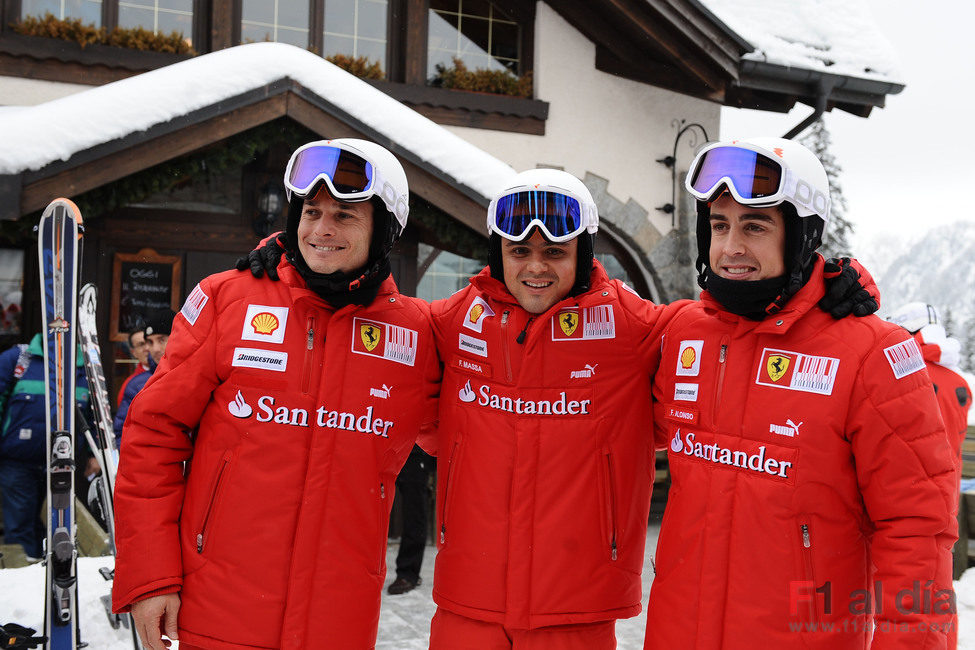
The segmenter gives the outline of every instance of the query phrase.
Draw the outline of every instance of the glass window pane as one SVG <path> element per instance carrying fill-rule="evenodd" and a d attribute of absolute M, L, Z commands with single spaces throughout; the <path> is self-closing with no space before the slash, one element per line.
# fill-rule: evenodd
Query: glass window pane
<path fill-rule="evenodd" d="M 64 10 L 62 18 L 79 18 L 84 24 L 92 23 L 97 26 L 101 26 L 101 18 L 102 4 L 101 0 L 64 0 Z"/>
<path fill-rule="evenodd" d="M 183 15 L 177 14 L 161 13 L 158 20 L 158 32 L 164 34 L 175 32 L 181 33 L 187 42 L 192 46 L 192 16 Z"/>
<path fill-rule="evenodd" d="M 276 41 L 279 42 L 289 44 L 299 47 L 304 48 L 308 47 L 308 30 L 279 26 Z"/>
<path fill-rule="evenodd" d="M 60 18 L 60 4 L 59 0 L 22 0 L 22 4 L 21 17 L 26 17 L 30 16 L 37 17 L 43 17 L 46 13 L 50 13 Z"/>
<path fill-rule="evenodd" d="M 279 25 L 286 26 L 293 28 L 299 28 L 307 30 L 309 26 L 310 14 L 310 9 L 307 2 L 297 2 L 286 0 L 278 0 L 277 21 Z"/>
<path fill-rule="evenodd" d="M 486 18 L 491 17 L 491 3 L 487 0 L 461 0 L 459 3 L 459 10 L 465 17 L 470 16 L 476 16 Z"/>
<path fill-rule="evenodd" d="M 458 39 L 458 29 L 459 19 L 455 16 L 441 14 L 431 11 L 429 15 L 428 24 L 428 47 L 432 50 L 439 50 L 448 49 L 452 51 L 456 51 Z"/>
<path fill-rule="evenodd" d="M 324 54 L 326 57 L 338 54 L 350 55 L 354 51 L 355 39 L 350 36 L 342 36 L 326 34 L 324 38 Z"/>
<path fill-rule="evenodd" d="M 436 64 L 441 63 L 450 66 L 454 57 L 459 58 L 470 70 L 483 69 L 503 71 L 508 70 L 517 75 L 520 68 L 520 36 L 522 27 L 501 11 L 488 0 L 430 0 L 431 9 L 428 13 L 428 75 L 433 78 Z"/>
<path fill-rule="evenodd" d="M 385 72 L 386 67 L 385 63 L 386 47 L 385 42 L 371 41 L 359 39 L 357 43 L 356 56 L 365 57 L 373 61 L 379 62 Z"/>
<path fill-rule="evenodd" d="M 387 25 L 388 7 L 385 1 L 379 2 L 372 0 L 359 0 L 357 23 L 357 36 L 361 38 L 371 38 L 385 41 L 387 34 Z"/>
<path fill-rule="evenodd" d="M 262 23 L 268 25 L 273 25 L 275 12 L 274 2 L 267 2 L 267 0 L 242 0 L 242 14 L 243 22 L 248 23 Z"/>
<path fill-rule="evenodd" d="M 328 0 L 325 5 L 324 18 L 324 28 L 326 33 L 350 35 L 354 34 L 355 8 L 355 0 Z"/>
<path fill-rule="evenodd" d="M 430 301 L 447 297 L 467 285 L 470 277 L 477 274 L 483 266 L 481 262 L 438 249 L 421 242 L 418 247 L 418 260 L 427 260 L 433 252 L 438 254 L 420 279 L 417 289 L 417 297 Z"/>
<path fill-rule="evenodd" d="M 463 35 L 460 46 L 462 52 L 473 52 L 479 54 L 486 54 L 488 50 L 490 22 L 488 20 L 466 17 L 461 17 L 461 31 Z"/>
<path fill-rule="evenodd" d="M 520 27 L 516 24 L 503 23 L 497 21 L 493 24 L 492 33 L 491 49 L 490 53 L 494 56 L 507 59 L 518 59 L 520 48 Z"/>
<path fill-rule="evenodd" d="M 154 22 L 154 13 L 151 8 L 137 8 L 130 6 L 123 6 L 120 2 L 118 22 L 120 28 L 129 28 L 142 27 L 153 32 Z"/>
<path fill-rule="evenodd" d="M 101 25 L 101 0 L 22 0 L 21 7 L 21 18 L 30 16 L 42 18 L 46 13 L 50 13 L 59 19 L 79 19 L 85 24 L 93 24 L 97 27 Z"/>
<path fill-rule="evenodd" d="M 291 44 L 305 49 L 308 45 L 310 0 L 242 0 L 241 42 L 268 40 Z"/>

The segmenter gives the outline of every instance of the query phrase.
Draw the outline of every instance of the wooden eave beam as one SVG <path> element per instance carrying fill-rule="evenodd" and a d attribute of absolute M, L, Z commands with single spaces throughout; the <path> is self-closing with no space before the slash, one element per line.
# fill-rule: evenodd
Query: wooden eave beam
<path fill-rule="evenodd" d="M 25 184 L 21 196 L 21 214 L 26 214 L 45 207 L 55 196 L 74 196 L 145 169 L 203 148 L 213 143 L 272 120 L 285 114 L 286 100 L 283 95 L 276 95 L 255 104 L 243 107 L 115 152 L 93 161 L 76 165 L 56 173 Z"/>
<path fill-rule="evenodd" d="M 285 116 L 326 137 L 354 136 L 372 140 L 390 149 L 402 162 L 413 192 L 480 233 L 487 200 L 474 191 L 446 176 L 430 170 L 417 158 L 347 114 L 290 80 L 283 80 L 228 101 L 243 104 L 229 110 L 220 108 L 229 102 L 224 102 L 153 128 L 147 132 L 131 136 L 131 142 L 115 141 L 74 155 L 68 161 L 53 163 L 38 171 L 24 173 L 20 196 L 20 215 L 41 209 L 55 196 L 74 196 L 153 166 L 206 147 L 246 130 Z"/>

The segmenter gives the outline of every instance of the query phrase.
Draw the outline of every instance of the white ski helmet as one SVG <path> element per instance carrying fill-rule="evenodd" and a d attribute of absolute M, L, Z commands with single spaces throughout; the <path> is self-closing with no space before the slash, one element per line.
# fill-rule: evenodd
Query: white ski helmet
<path fill-rule="evenodd" d="M 904 305 L 893 312 L 887 319 L 889 321 L 904 328 L 913 334 L 917 332 L 928 325 L 936 325 L 941 323 L 937 309 L 932 305 L 921 302 L 912 302 Z"/>
<path fill-rule="evenodd" d="M 503 237 L 514 240 L 520 240 L 535 226 L 542 228 L 549 239 L 553 241 L 566 241 L 585 231 L 594 235 L 598 229 L 598 211 L 590 192 L 581 180 L 566 171 L 548 168 L 538 168 L 520 172 L 495 195 L 488 208 L 487 227 L 489 235 L 496 233 Z M 570 225 L 564 221 L 555 228 L 552 223 L 545 223 L 544 214 L 524 215 L 522 232 L 515 233 L 502 231 L 498 217 L 499 207 L 503 208 L 505 199 L 525 192 L 541 192 L 568 197 L 578 203 L 578 222 Z M 544 204 L 523 202 L 518 207 L 540 206 L 545 208 Z"/>
<path fill-rule="evenodd" d="M 492 277 L 504 282 L 501 238 L 516 241 L 524 240 L 537 227 L 548 241 L 563 242 L 577 239 L 577 262 L 575 280 L 569 295 L 578 295 L 588 290 L 593 265 L 594 237 L 599 225 L 598 210 L 590 192 L 581 180 L 564 171 L 548 168 L 538 168 L 521 172 L 494 195 L 487 212 L 487 228 L 489 236 L 489 269 Z"/>
<path fill-rule="evenodd" d="M 354 138 L 338 138 L 307 143 L 294 151 L 285 170 L 284 181 L 289 202 L 293 195 L 303 199 L 321 182 L 325 182 L 332 197 L 353 201 L 363 201 L 375 196 L 381 199 L 387 210 L 398 221 L 400 233 L 406 227 L 409 210 L 409 189 L 405 172 L 401 164 L 391 152 L 376 143 Z M 341 162 L 361 161 L 365 163 L 352 174 L 346 174 L 349 184 L 344 185 L 336 180 L 337 164 Z M 341 152 L 351 153 L 352 157 L 343 157 Z"/>

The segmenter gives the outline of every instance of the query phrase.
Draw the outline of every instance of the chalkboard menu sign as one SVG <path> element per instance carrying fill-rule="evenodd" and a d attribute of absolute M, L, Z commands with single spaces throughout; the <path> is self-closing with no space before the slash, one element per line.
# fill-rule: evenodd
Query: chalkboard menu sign
<path fill-rule="evenodd" d="M 177 311 L 180 303 L 180 281 L 181 257 L 160 255 L 150 249 L 144 249 L 135 254 L 115 253 L 113 267 L 111 329 L 110 336 L 112 340 L 125 341 L 129 332 L 144 325 L 146 319 L 162 312 Z"/>

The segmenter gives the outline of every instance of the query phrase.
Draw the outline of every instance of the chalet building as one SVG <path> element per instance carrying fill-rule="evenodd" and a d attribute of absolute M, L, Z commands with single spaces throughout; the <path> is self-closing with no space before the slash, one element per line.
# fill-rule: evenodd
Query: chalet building
<path fill-rule="evenodd" d="M 597 200 L 602 220 L 596 253 L 614 276 L 627 279 L 642 295 L 662 302 L 695 295 L 692 206 L 678 186 L 696 147 L 717 136 L 722 105 L 786 112 L 799 102 L 810 106 L 811 117 L 836 108 L 864 117 L 904 86 L 865 65 L 833 65 L 841 45 L 796 61 L 774 56 L 775 12 L 736 31 L 720 18 L 727 0 L 80 0 L 0 0 L 0 301 L 22 301 L 0 324 L 0 344 L 24 340 L 39 328 L 37 265 L 31 229 L 44 205 L 57 196 L 72 197 L 86 214 L 83 276 L 100 288 L 99 323 L 111 383 L 129 372 L 122 340 L 144 311 L 168 305 L 175 309 L 200 278 L 227 268 L 266 233 L 283 227 L 285 206 L 280 177 L 291 150 L 310 139 L 355 136 L 382 142 L 404 162 L 411 187 L 410 224 L 395 255 L 394 272 L 402 291 L 431 299 L 450 294 L 482 266 L 486 254 L 484 212 L 494 187 L 516 171 L 545 165 L 564 169 L 583 179 Z M 515 95 L 471 91 L 463 70 L 475 77 L 502 76 Z M 371 79 L 360 79 L 324 59 L 372 65 Z M 108 43 L 95 42 L 96 30 L 78 27 L 88 24 L 118 37 Z M 170 49 L 174 42 L 187 52 L 136 50 L 123 44 Z M 177 31 L 182 38 L 149 38 Z"/>

